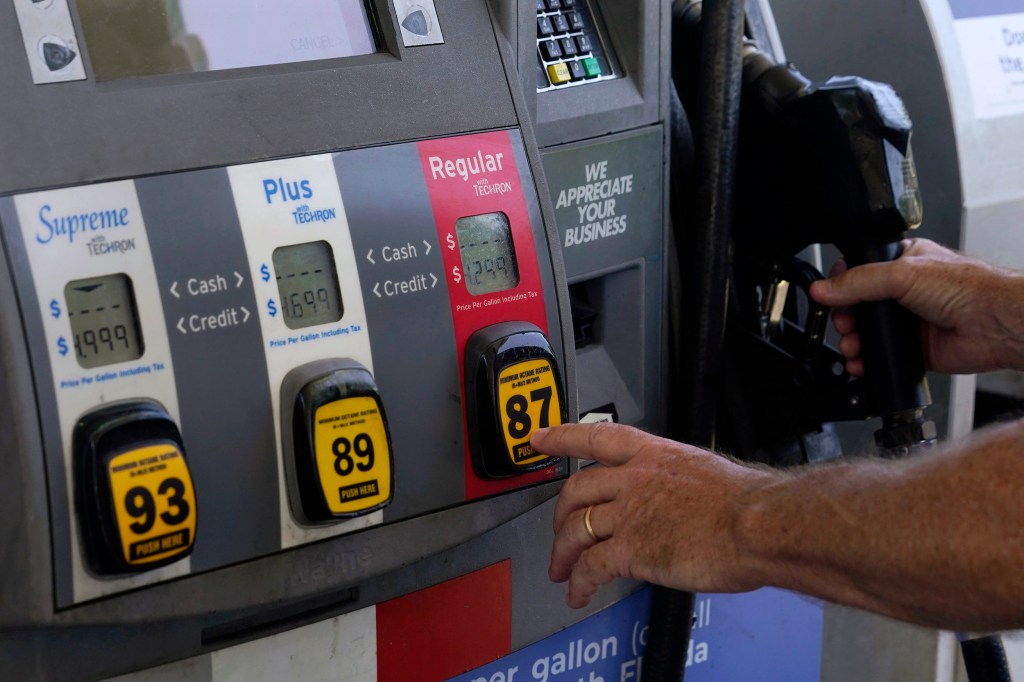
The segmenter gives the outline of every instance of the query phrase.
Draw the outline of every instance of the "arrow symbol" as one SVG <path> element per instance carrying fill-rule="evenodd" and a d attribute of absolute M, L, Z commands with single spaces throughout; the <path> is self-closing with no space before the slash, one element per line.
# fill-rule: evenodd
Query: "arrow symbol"
<path fill-rule="evenodd" d="M 187 332 L 184 326 L 184 318 L 182 317 L 176 325 L 178 329 L 182 334 L 186 334 Z"/>
<path fill-rule="evenodd" d="M 423 240 L 423 244 L 424 243 L 426 248 L 425 255 L 429 255 L 429 254 L 431 250 L 431 245 L 427 240 Z"/>
<path fill-rule="evenodd" d="M 234 275 L 235 275 L 237 280 L 236 283 L 236 288 L 240 288 L 244 282 L 244 278 L 241 274 L 236 271 L 234 271 Z"/>
<path fill-rule="evenodd" d="M 373 249 L 370 249 L 367 254 L 366 258 L 370 263 L 375 265 L 375 262 L 372 257 Z"/>
<path fill-rule="evenodd" d="M 250 312 L 243 306 L 241 306 L 241 309 L 244 314 L 243 320 L 243 324 L 246 323 L 250 316 Z"/>
<path fill-rule="evenodd" d="M 429 273 L 432 279 L 432 287 L 430 288 L 435 288 L 438 281 L 438 279 L 433 273 Z"/>
<path fill-rule="evenodd" d="M 381 293 L 380 295 L 379 290 L 380 282 L 376 283 L 373 289 L 374 294 L 379 298 L 381 298 Z"/>
<path fill-rule="evenodd" d="M 180 300 L 180 296 L 178 292 L 177 293 L 178 282 L 176 281 L 172 283 L 172 284 L 169 291 L 175 298 L 179 298 Z"/>

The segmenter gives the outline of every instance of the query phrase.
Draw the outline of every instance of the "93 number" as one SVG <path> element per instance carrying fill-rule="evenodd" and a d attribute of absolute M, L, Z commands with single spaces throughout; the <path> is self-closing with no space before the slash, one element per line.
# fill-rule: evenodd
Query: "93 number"
<path fill-rule="evenodd" d="M 351 441 L 345 437 L 340 437 L 335 440 L 332 446 L 332 450 L 335 457 L 334 466 L 336 473 L 343 477 L 350 475 L 356 469 L 362 472 L 368 472 L 373 468 L 375 459 L 373 442 L 368 434 L 360 433 Z M 364 461 L 358 462 L 354 460 L 353 455 Z"/>
<path fill-rule="evenodd" d="M 128 525 L 136 535 L 143 535 L 151 530 L 156 521 L 156 503 L 152 494 L 147 487 L 137 486 L 128 491 L 125 497 L 124 504 L 125 509 L 129 516 L 138 520 Z M 157 491 L 159 495 L 167 496 L 168 510 L 159 514 L 159 518 L 168 526 L 172 526 L 180 524 L 187 520 L 191 511 L 188 501 L 184 499 L 185 485 L 180 479 L 171 477 L 162 481 Z"/>
<path fill-rule="evenodd" d="M 505 413 L 509 420 L 507 429 L 510 436 L 514 439 L 523 439 L 533 430 L 531 417 L 528 412 L 528 402 L 525 396 L 516 394 L 510 397 L 506 402 Z M 545 428 L 549 426 L 549 411 L 552 394 L 552 388 L 549 386 L 533 390 L 530 394 L 529 402 L 541 402 L 541 410 L 538 428 Z"/>

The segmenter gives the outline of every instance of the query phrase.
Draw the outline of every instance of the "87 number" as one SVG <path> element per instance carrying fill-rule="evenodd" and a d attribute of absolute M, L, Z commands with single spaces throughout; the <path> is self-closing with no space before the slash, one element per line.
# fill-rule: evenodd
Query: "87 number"
<path fill-rule="evenodd" d="M 528 407 L 528 402 L 525 396 L 516 394 L 510 397 L 506 403 L 505 412 L 509 420 L 507 429 L 510 436 L 514 439 L 522 439 L 529 435 L 533 429 L 531 417 L 527 411 Z M 552 388 L 549 386 L 533 390 L 530 394 L 529 402 L 541 402 L 541 410 L 538 428 L 547 428 L 549 424 L 549 409 L 552 396 Z"/>

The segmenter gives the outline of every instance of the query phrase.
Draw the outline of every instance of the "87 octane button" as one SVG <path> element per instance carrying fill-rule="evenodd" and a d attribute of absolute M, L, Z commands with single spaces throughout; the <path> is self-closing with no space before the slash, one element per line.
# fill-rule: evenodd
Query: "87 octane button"
<path fill-rule="evenodd" d="M 293 511 L 302 521 L 315 524 L 331 522 L 365 514 L 383 508 L 391 501 L 393 494 L 393 471 L 391 445 L 386 416 L 373 378 L 365 368 L 351 360 L 326 360 L 294 370 L 286 378 L 283 386 L 284 398 L 294 397 L 283 405 L 292 404 L 290 438 L 285 427 L 285 442 L 292 445 L 292 455 L 289 459 L 290 497 Z"/>

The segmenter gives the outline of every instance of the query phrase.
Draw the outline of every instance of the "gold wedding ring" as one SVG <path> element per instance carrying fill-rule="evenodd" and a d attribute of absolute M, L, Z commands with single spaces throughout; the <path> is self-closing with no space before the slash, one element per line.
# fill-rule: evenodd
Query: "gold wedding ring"
<path fill-rule="evenodd" d="M 601 541 L 593 529 L 591 521 L 591 516 L 594 506 L 595 505 L 591 505 L 586 508 L 584 519 L 585 527 L 587 533 L 594 542 L 597 543 Z"/>

